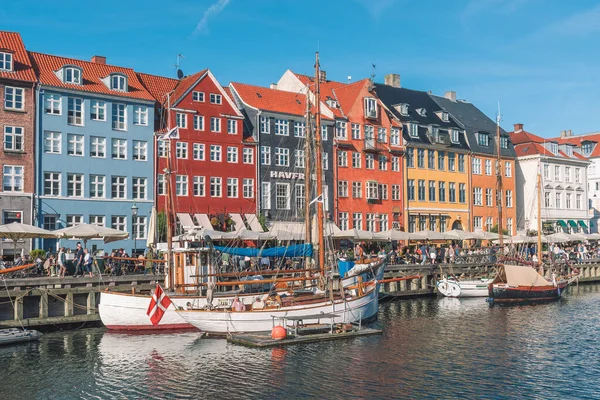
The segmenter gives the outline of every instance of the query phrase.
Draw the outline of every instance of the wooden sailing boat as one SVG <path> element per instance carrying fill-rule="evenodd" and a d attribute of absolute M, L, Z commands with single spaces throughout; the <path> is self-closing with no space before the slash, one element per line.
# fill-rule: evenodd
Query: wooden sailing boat
<path fill-rule="evenodd" d="M 258 297 L 250 304 L 243 303 L 235 308 L 191 309 L 178 309 L 177 313 L 187 322 L 199 329 L 208 333 L 223 334 L 237 332 L 255 332 L 268 331 L 284 317 L 301 317 L 305 323 L 318 322 L 320 315 L 326 314 L 335 315 L 333 323 L 350 323 L 370 319 L 376 316 L 378 309 L 379 286 L 378 281 L 382 279 L 387 259 L 379 258 L 355 267 L 356 275 L 336 280 L 331 273 L 335 267 L 326 265 L 325 256 L 324 226 L 323 197 L 323 181 L 321 139 L 320 90 L 320 74 L 319 57 L 317 52 L 315 68 L 315 115 L 314 144 L 316 180 L 316 199 L 306 204 L 307 210 L 311 202 L 317 204 L 317 264 L 321 272 L 312 278 L 323 288 L 311 291 L 289 291 L 283 294 L 273 293 Z M 310 218 L 307 218 L 306 234 L 310 235 Z M 307 175 L 306 186 L 310 185 L 310 175 Z M 307 103 L 311 93 L 307 90 Z M 306 140 L 312 139 L 309 133 Z M 308 186 L 306 192 L 311 192 Z"/>

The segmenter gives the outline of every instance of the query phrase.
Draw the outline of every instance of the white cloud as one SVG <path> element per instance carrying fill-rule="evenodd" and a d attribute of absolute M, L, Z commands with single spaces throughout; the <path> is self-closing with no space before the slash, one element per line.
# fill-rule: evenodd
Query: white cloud
<path fill-rule="evenodd" d="M 208 23 L 211 18 L 217 15 L 229 4 L 230 0 L 219 0 L 210 6 L 204 13 L 201 19 L 198 23 L 194 32 L 194 34 L 198 34 L 206 31 L 208 27 Z"/>

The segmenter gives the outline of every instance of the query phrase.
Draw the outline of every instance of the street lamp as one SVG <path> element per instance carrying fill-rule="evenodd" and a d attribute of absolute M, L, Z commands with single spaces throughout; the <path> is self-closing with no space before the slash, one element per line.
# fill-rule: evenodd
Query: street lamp
<path fill-rule="evenodd" d="M 136 206 L 135 199 L 131 208 L 132 216 L 132 232 L 134 240 L 134 252 L 133 250 L 134 255 L 136 254 L 137 250 L 137 234 L 135 231 L 135 220 L 138 213 L 138 207 Z"/>

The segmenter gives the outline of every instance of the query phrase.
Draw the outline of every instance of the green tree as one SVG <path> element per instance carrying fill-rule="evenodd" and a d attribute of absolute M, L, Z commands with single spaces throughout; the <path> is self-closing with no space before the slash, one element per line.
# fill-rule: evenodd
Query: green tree
<path fill-rule="evenodd" d="M 490 228 L 490 232 L 494 233 L 498 233 L 498 224 L 495 225 Z M 507 229 L 503 229 L 503 235 L 509 235 L 508 231 Z"/>
<path fill-rule="evenodd" d="M 163 210 L 157 214 L 157 238 L 158 242 L 166 242 L 167 238 L 167 219 L 166 214 Z"/>

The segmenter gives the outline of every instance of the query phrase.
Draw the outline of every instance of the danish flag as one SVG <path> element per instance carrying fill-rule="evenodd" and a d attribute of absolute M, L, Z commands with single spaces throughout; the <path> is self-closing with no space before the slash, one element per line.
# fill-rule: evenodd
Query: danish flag
<path fill-rule="evenodd" d="M 165 294 L 160 285 L 157 286 L 153 294 L 147 311 L 147 315 L 149 316 L 151 321 L 154 326 L 157 326 L 162 318 L 167 309 L 172 303 L 169 297 Z"/>

